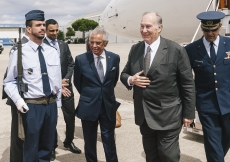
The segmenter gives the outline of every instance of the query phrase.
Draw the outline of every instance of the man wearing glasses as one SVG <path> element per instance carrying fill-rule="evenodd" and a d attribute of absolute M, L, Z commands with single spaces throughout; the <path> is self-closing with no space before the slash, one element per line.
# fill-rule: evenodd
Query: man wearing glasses
<path fill-rule="evenodd" d="M 219 35 L 220 30 L 222 25 L 220 20 L 225 17 L 225 13 L 214 11 L 209 11 L 207 12 L 203 12 L 197 15 L 197 18 L 201 20 L 201 29 L 203 33 L 203 37 L 185 47 L 187 52 L 190 59 L 191 67 L 193 68 L 195 76 L 196 96 L 196 106 L 202 126 L 204 135 L 204 143 L 206 154 L 207 161 L 214 162 L 224 162 L 224 157 L 229 150 L 230 142 L 230 104 L 229 100 L 230 96 L 230 39 Z"/>
<path fill-rule="evenodd" d="M 98 162 L 96 149 L 98 124 L 100 124 L 101 136 L 107 162 L 118 162 L 114 137 L 114 132 L 116 121 L 116 111 L 120 104 L 116 100 L 114 93 L 114 88 L 118 80 L 119 72 L 119 65 L 120 59 L 119 55 L 113 53 L 105 50 L 108 42 L 108 34 L 102 27 L 96 27 L 91 33 L 89 37 L 90 48 L 91 50 L 83 54 L 76 56 L 75 60 L 74 75 L 74 84 L 80 95 L 78 105 L 76 111 L 76 116 L 81 119 L 85 145 L 84 145 L 86 161 L 89 162 Z"/>

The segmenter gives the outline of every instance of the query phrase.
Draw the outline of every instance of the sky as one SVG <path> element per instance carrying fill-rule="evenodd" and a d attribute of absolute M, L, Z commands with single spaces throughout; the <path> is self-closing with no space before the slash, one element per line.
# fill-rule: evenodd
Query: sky
<path fill-rule="evenodd" d="M 110 1 L 111 0 L 0 0 L 0 24 L 24 24 L 25 22 L 25 14 L 31 10 L 37 9 L 42 10 L 45 12 L 45 19 L 52 19 L 50 18 L 57 20 L 59 24 L 59 26 L 64 26 L 69 22 L 74 20 L 78 17 L 87 14 L 98 11 L 104 10 Z"/>

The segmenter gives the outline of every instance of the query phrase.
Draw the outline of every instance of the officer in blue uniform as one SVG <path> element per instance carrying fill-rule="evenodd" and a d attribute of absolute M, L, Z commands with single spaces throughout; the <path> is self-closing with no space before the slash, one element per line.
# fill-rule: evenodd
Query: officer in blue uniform
<path fill-rule="evenodd" d="M 57 120 L 57 107 L 61 107 L 61 72 L 59 56 L 55 48 L 43 43 L 43 39 L 45 35 L 45 23 L 44 12 L 40 10 L 32 10 L 26 14 L 26 29 L 29 34 L 29 38 L 28 42 L 22 45 L 22 54 L 23 76 L 22 81 L 26 84 L 28 84 L 28 92 L 25 92 L 23 98 L 19 95 L 17 87 L 17 78 L 18 74 L 17 63 L 17 56 L 18 50 L 16 50 L 10 54 L 10 58 L 8 66 L 8 73 L 3 83 L 5 92 L 12 100 L 15 104 L 17 108 L 22 114 L 23 123 L 25 128 L 25 139 L 23 147 L 23 162 L 35 162 L 40 161 L 45 162 L 49 162 L 54 143 Z"/>
<path fill-rule="evenodd" d="M 216 11 L 209 11 L 207 12 L 203 12 L 197 15 L 197 18 L 201 20 L 201 29 L 203 33 L 203 37 L 196 41 L 186 46 L 185 48 L 187 52 L 190 59 L 191 67 L 193 68 L 195 75 L 196 97 L 196 106 L 202 126 L 204 135 L 204 144 L 206 153 L 206 157 L 208 162 L 224 162 L 224 158 L 229 149 L 230 145 L 230 100 L 229 102 L 230 94 L 230 38 L 224 37 L 219 35 L 220 30 L 222 25 L 220 20 L 225 17 L 224 13 Z"/>

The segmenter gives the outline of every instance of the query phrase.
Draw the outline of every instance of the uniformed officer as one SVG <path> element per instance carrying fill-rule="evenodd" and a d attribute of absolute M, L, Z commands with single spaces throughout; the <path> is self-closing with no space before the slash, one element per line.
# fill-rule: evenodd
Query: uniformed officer
<path fill-rule="evenodd" d="M 196 98 L 196 106 L 202 126 L 204 135 L 204 144 L 206 153 L 206 157 L 208 162 L 224 162 L 224 158 L 229 149 L 230 143 L 230 100 L 229 102 L 230 94 L 230 38 L 224 37 L 219 35 L 220 30 L 222 25 L 220 20 L 225 17 L 224 13 L 216 11 L 209 11 L 207 12 L 203 12 L 197 15 L 197 18 L 201 20 L 201 29 L 203 33 L 203 37 L 185 47 L 190 59 L 190 62 L 195 74 Z"/>
<path fill-rule="evenodd" d="M 18 119 L 17 108 L 13 101 L 8 97 L 3 88 L 2 91 L 2 99 L 6 99 L 7 97 L 7 100 L 6 104 L 10 106 L 11 106 L 11 116 L 12 114 L 11 127 L 10 144 L 10 162 L 23 162 L 23 140 L 18 137 Z M 25 35 L 22 37 L 21 42 L 23 44 L 28 42 L 29 38 L 29 33 L 26 31 L 25 30 Z M 18 45 L 17 44 L 11 49 L 10 54 L 14 52 L 19 47 L 17 47 Z M 6 72 L 4 75 L 4 79 L 6 78 L 7 74 L 7 69 Z"/>
<path fill-rule="evenodd" d="M 11 53 L 9 62 L 7 75 L 3 82 L 5 91 L 15 104 L 17 108 L 22 114 L 23 122 L 25 129 L 25 139 L 23 149 L 23 154 L 24 162 L 30 162 L 41 161 L 46 162 L 50 161 L 51 153 L 53 148 L 57 121 L 57 107 L 61 107 L 61 71 L 59 57 L 55 48 L 43 43 L 43 39 L 45 35 L 45 23 L 44 12 L 40 10 L 32 10 L 26 14 L 26 29 L 29 34 L 29 41 L 22 45 L 23 82 L 28 85 L 28 92 L 24 92 L 24 99 L 19 95 L 17 87 L 17 78 L 18 74 L 17 67 L 17 50 Z"/>

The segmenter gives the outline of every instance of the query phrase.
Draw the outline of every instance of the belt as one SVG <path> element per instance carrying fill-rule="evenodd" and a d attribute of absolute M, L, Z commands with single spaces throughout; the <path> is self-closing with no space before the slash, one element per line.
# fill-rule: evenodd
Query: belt
<path fill-rule="evenodd" d="M 50 96 L 46 96 L 39 98 L 26 98 L 24 99 L 26 103 L 33 104 L 41 104 L 46 105 L 56 102 L 56 100 L 57 96 L 55 95 L 48 95 Z"/>

